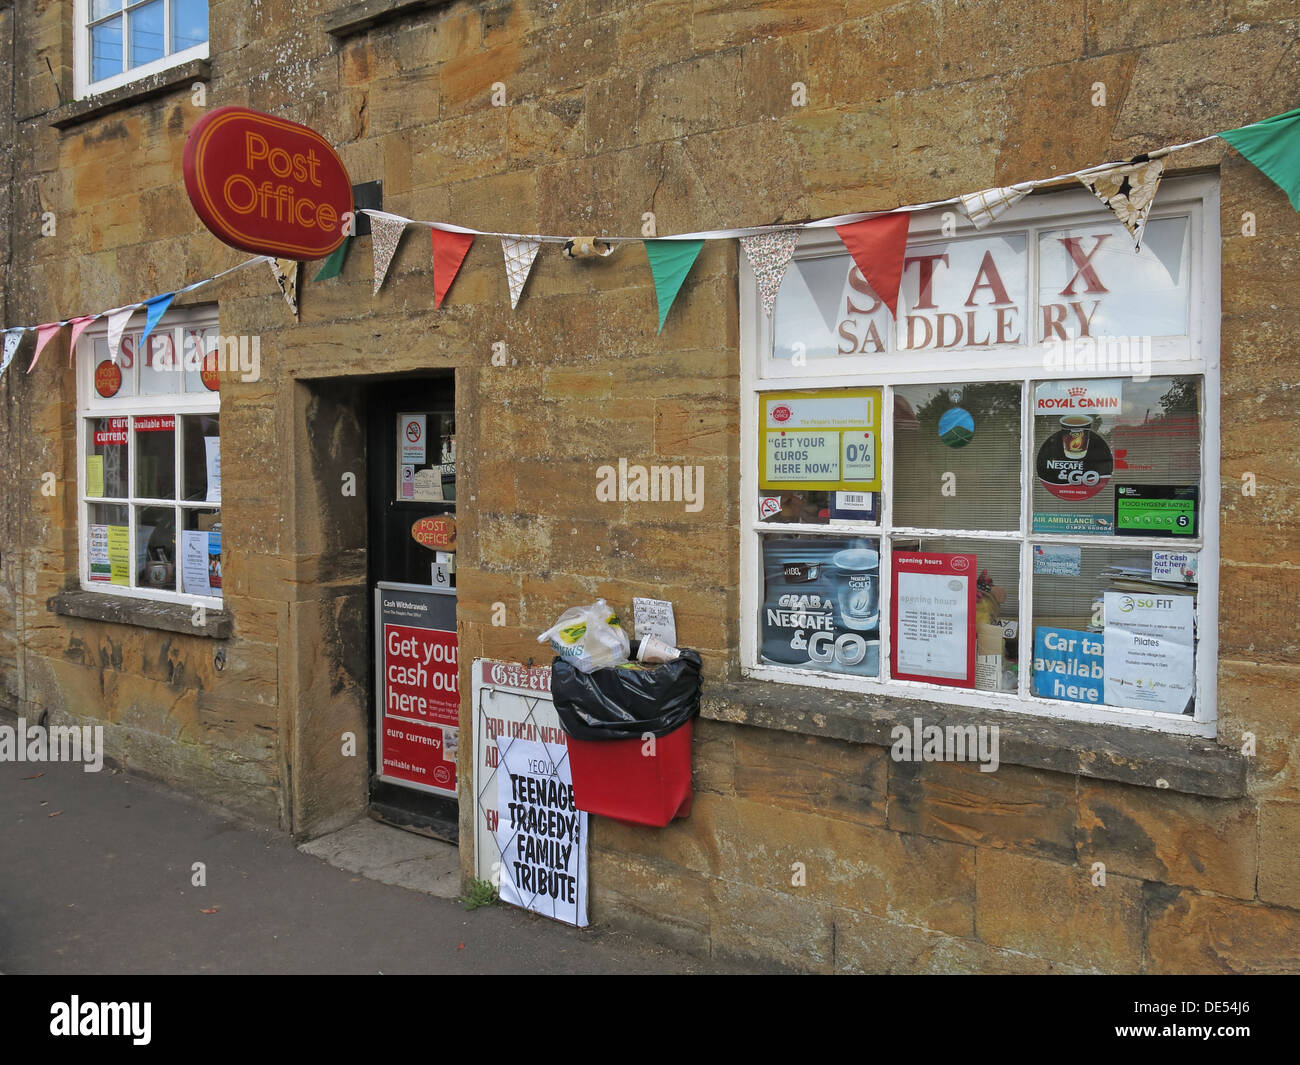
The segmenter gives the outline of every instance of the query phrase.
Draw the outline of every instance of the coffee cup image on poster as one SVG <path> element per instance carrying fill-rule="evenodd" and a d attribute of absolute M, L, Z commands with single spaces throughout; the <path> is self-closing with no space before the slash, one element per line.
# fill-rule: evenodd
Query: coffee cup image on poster
<path fill-rule="evenodd" d="M 817 538 L 801 539 L 767 539 L 763 546 L 765 583 L 760 622 L 760 658 L 763 663 L 870 677 L 880 676 L 879 603 L 879 557 L 877 541 L 860 538 Z"/>
<path fill-rule="evenodd" d="M 1099 494 L 1109 484 L 1114 468 L 1112 451 L 1098 431 L 1098 419 L 1091 414 L 1075 413 L 1055 419 L 1056 427 L 1040 446 L 1035 463 L 1036 474 L 1043 488 L 1056 497 L 1071 502 L 1088 500 Z"/>

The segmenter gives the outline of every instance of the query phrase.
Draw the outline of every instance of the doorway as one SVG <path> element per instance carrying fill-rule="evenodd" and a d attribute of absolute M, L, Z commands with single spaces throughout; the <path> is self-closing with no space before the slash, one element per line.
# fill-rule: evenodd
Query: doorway
<path fill-rule="evenodd" d="M 449 372 L 371 383 L 365 398 L 367 446 L 367 584 L 372 602 L 370 641 L 373 700 L 370 717 L 372 760 L 369 791 L 370 815 L 394 826 L 456 843 L 459 830 L 456 765 L 459 732 L 458 649 L 456 630 L 456 449 L 454 372 Z"/>

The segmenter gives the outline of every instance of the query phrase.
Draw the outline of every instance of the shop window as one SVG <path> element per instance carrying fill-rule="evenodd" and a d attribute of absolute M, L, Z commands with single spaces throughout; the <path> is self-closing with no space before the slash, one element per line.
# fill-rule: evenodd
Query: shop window
<path fill-rule="evenodd" d="M 116 363 L 111 357 L 105 328 L 98 322 L 79 341 L 78 361 L 80 550 L 81 585 L 85 590 L 171 602 L 219 605 L 222 595 L 222 551 L 219 366 L 223 353 L 213 313 L 188 311 L 165 316 L 141 348 L 141 314 L 122 338 Z"/>
<path fill-rule="evenodd" d="M 187 61 L 208 56 L 208 0 L 75 0 L 74 7 L 77 31 L 76 74 L 78 98 L 115 88 Z"/>
<path fill-rule="evenodd" d="M 805 230 L 770 319 L 762 313 L 751 271 L 742 256 L 743 339 L 742 654 L 746 674 L 765 680 L 832 687 L 1209 735 L 1214 727 L 1217 647 L 1218 281 L 1217 183 L 1205 177 L 1166 181 L 1139 251 L 1112 215 L 1085 191 L 1030 197 L 983 232 L 940 211 L 913 215 L 896 321 L 829 230 Z"/>

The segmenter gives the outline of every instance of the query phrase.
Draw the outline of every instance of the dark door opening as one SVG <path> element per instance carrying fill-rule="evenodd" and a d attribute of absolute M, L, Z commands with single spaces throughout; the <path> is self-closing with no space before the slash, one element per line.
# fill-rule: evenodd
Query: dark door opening
<path fill-rule="evenodd" d="M 455 774 L 459 694 L 456 689 L 455 538 L 456 487 L 454 373 L 446 373 L 376 382 L 367 389 L 367 459 L 368 585 L 371 595 L 372 701 L 370 723 L 374 755 L 370 779 L 370 812 L 376 819 L 419 833 L 457 843 L 459 821 Z"/>

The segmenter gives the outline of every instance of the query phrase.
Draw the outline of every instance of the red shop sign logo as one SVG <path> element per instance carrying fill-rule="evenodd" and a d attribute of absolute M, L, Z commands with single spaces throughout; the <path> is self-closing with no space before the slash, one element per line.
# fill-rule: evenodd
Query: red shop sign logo
<path fill-rule="evenodd" d="M 193 207 L 206 226 L 225 243 L 247 251 L 303 261 L 323 258 L 342 244 L 353 203 L 351 182 L 344 165 L 327 141 L 313 129 L 263 113 L 235 106 L 217 109 L 201 119 L 188 134 L 182 158 L 186 189 Z"/>

